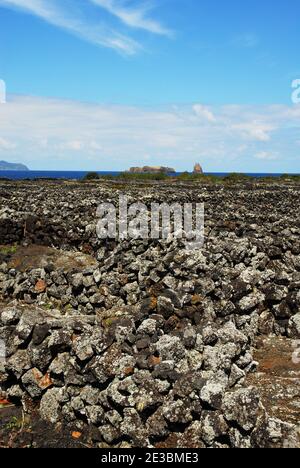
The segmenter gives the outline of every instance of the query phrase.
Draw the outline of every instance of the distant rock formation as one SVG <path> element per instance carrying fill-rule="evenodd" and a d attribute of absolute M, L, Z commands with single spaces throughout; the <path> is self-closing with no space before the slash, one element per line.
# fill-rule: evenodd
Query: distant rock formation
<path fill-rule="evenodd" d="M 11 163 L 4 161 L 0 161 L 0 171 L 29 171 L 28 167 L 22 164 L 18 163 Z"/>
<path fill-rule="evenodd" d="M 203 170 L 201 165 L 198 163 L 196 163 L 194 167 L 194 171 L 193 169 L 194 174 L 203 174 Z"/>
<path fill-rule="evenodd" d="M 171 174 L 176 173 L 175 169 L 167 167 L 161 166 L 153 166 L 155 167 L 149 166 L 145 166 L 143 167 L 134 167 L 130 168 L 129 172 L 131 173 L 138 174 L 143 174 L 147 173 L 152 174 L 160 174 L 158 173 Z"/>

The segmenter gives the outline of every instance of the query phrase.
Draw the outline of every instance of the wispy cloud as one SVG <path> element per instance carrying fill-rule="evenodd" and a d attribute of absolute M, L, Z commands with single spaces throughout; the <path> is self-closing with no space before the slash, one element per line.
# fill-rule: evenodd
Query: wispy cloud
<path fill-rule="evenodd" d="M 119 2 L 108 0 L 73 0 L 0 0 L 0 6 L 21 10 L 36 16 L 53 25 L 63 29 L 82 38 L 96 45 L 111 48 L 126 55 L 133 55 L 142 49 L 142 44 L 136 40 L 130 37 L 128 33 L 111 26 L 108 21 L 104 20 L 104 10 L 108 11 L 121 20 L 126 27 L 143 29 L 156 34 L 163 34 L 168 35 L 169 31 L 146 15 L 148 10 L 146 7 L 131 7 L 125 6 Z"/>
<path fill-rule="evenodd" d="M 169 36 L 173 35 L 172 31 L 163 26 L 160 22 L 149 18 L 148 14 L 151 9 L 149 2 L 147 3 L 135 2 L 135 4 L 128 5 L 128 1 L 124 5 L 124 1 L 116 0 L 89 0 L 93 3 L 103 8 L 113 15 L 115 16 L 128 26 L 138 29 L 142 29 L 156 34 Z"/>
<path fill-rule="evenodd" d="M 232 43 L 234 46 L 242 48 L 249 48 L 249 49 L 257 47 L 260 43 L 260 39 L 259 38 L 256 34 L 252 33 L 244 33 L 233 38 Z"/>
<path fill-rule="evenodd" d="M 262 151 L 255 154 L 255 158 L 262 160 L 270 160 L 268 161 L 276 160 L 278 158 L 278 154 L 266 151 Z"/>
<path fill-rule="evenodd" d="M 247 138 L 254 139 L 258 141 L 265 142 L 270 141 L 271 137 L 271 132 L 277 128 L 273 124 L 269 123 L 264 120 L 248 120 L 248 121 L 241 123 L 231 125 L 233 130 L 239 130 Z"/>
<path fill-rule="evenodd" d="M 190 170 L 196 161 L 200 160 L 207 171 L 246 171 L 279 172 L 300 171 L 299 144 L 300 106 L 264 106 L 260 108 L 253 106 L 236 106 L 208 107 L 200 103 L 162 108 L 150 108 L 93 104 L 53 99 L 8 96 L 7 104 L 0 105 L 0 159 L 23 162 L 32 168 L 57 169 L 87 169 L 112 170 L 125 169 L 129 166 L 146 164 L 175 166 L 179 170 Z"/>
<path fill-rule="evenodd" d="M 16 148 L 16 144 L 1 137 L 0 138 L 0 151 L 3 150 L 12 150 Z"/>

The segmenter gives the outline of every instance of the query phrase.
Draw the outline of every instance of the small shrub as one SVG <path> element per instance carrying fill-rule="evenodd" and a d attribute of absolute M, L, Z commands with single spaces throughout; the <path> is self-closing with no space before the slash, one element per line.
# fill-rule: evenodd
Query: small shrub
<path fill-rule="evenodd" d="M 222 179 L 226 182 L 240 182 L 253 180 L 253 177 L 246 174 L 240 173 L 231 173 L 229 174 Z"/>
<path fill-rule="evenodd" d="M 84 176 L 82 180 L 85 181 L 89 181 L 98 180 L 99 178 L 99 174 L 96 172 L 90 172 L 88 173 Z"/>

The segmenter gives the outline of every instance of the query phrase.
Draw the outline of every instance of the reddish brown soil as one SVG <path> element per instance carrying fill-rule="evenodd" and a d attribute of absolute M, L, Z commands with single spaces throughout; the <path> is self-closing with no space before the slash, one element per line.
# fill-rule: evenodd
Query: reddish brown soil
<path fill-rule="evenodd" d="M 257 342 L 257 349 L 254 354 L 255 360 L 259 362 L 259 367 L 258 372 L 249 376 L 245 385 L 256 385 L 260 390 L 263 404 L 268 412 L 272 417 L 278 418 L 286 422 L 296 424 L 300 426 L 300 363 L 293 362 L 293 356 L 296 350 L 294 341 L 283 337 L 270 337 L 266 338 L 260 338 Z"/>
<path fill-rule="evenodd" d="M 62 268 L 65 272 L 75 269 L 81 270 L 96 265 L 95 259 L 89 255 L 78 252 L 68 252 L 48 247 L 35 245 L 33 245 L 26 247 L 18 247 L 16 252 L 12 255 L 9 263 L 9 267 L 22 271 L 26 271 L 37 268 L 42 268 L 50 264 L 56 269 Z"/>

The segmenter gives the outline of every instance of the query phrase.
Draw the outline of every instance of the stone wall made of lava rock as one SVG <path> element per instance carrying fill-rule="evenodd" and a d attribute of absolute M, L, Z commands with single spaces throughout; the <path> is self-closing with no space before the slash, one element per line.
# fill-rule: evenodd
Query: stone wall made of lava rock
<path fill-rule="evenodd" d="M 0 373 L 1 387 L 7 397 L 27 404 L 29 398 L 38 404 L 43 418 L 55 423 L 65 419 L 81 430 L 86 426 L 93 427 L 95 442 L 98 446 L 235 447 L 296 446 L 292 426 L 269 417 L 260 403 L 258 388 L 243 386 L 246 376 L 257 369 L 250 350 L 257 334 L 276 334 L 300 338 L 300 237 L 299 186 L 281 186 L 187 187 L 182 186 L 126 187 L 130 202 L 205 202 L 205 245 L 201 251 L 187 252 L 182 241 L 132 240 L 121 242 L 99 240 L 96 235 L 95 211 L 101 201 L 116 202 L 124 187 L 94 184 L 44 184 L 36 183 L 4 184 L 0 191 L 0 244 L 44 245 L 59 248 L 62 260 L 65 253 L 89 252 L 94 264 L 83 269 L 68 265 L 57 268 L 50 262 L 34 268 L 23 269 L 11 264 L 14 254 L 6 251 L 0 255 L 0 287 L 3 302 L 7 303 L 0 312 L 0 339 L 5 345 L 7 354 Z"/>
<path fill-rule="evenodd" d="M 6 359 L 0 362 L 0 384 L 5 396 L 13 401 L 22 401 L 26 408 L 29 400 L 38 404 L 41 417 L 54 424 L 65 420 L 82 432 L 86 426 L 92 431 L 92 438 L 98 447 L 191 447 L 195 448 L 214 447 L 266 447 L 297 446 L 296 427 L 269 417 L 261 404 L 258 389 L 242 386 L 247 373 L 254 371 L 256 366 L 250 351 L 251 341 L 247 335 L 239 330 L 232 319 L 217 319 L 194 326 L 189 319 L 179 320 L 175 323 L 154 312 L 152 303 L 148 302 L 132 308 L 130 313 L 120 312 L 105 318 L 79 315 L 71 317 L 61 316 L 59 311 L 46 312 L 42 309 L 14 304 L 3 307 L 0 313 L 0 339 L 6 343 Z"/>
<path fill-rule="evenodd" d="M 156 311 L 168 320 L 174 317 L 179 320 L 185 318 L 197 326 L 207 315 L 211 321 L 233 317 L 239 329 L 250 335 L 274 333 L 298 338 L 297 326 L 300 304 L 300 275 L 298 269 L 299 257 L 287 251 L 284 261 L 272 261 L 263 253 L 258 252 L 248 240 L 231 239 L 229 251 L 229 241 L 222 242 L 217 238 L 212 238 L 203 251 L 188 252 L 179 241 L 150 243 L 137 240 L 118 244 L 111 252 L 102 247 L 98 252 L 98 260 L 85 269 L 71 268 L 67 271 L 64 267 L 56 268 L 51 264 L 25 271 L 19 271 L 4 261 L 0 266 L 0 289 L 3 301 L 18 300 L 30 304 L 37 304 L 46 309 L 59 308 L 62 314 L 69 316 L 79 313 L 85 315 L 103 314 L 116 309 L 126 310 L 143 301 L 153 301 Z M 215 248 L 226 253 L 211 253 Z M 64 258 L 64 252 L 57 250 L 57 254 Z M 231 259 L 239 257 L 236 263 Z"/>

